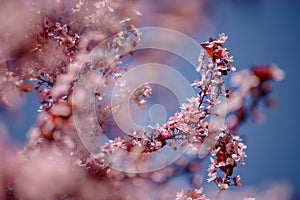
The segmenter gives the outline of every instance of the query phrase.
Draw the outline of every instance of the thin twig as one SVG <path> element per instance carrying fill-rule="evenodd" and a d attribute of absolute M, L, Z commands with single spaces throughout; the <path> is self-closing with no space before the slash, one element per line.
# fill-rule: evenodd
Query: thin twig
<path fill-rule="evenodd" d="M 221 195 L 222 190 L 219 189 L 214 199 L 215 200 L 219 200 Z"/>

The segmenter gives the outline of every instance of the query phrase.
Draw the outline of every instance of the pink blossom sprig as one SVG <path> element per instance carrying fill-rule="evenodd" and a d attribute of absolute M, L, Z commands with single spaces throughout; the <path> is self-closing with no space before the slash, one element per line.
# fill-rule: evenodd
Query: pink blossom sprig
<path fill-rule="evenodd" d="M 210 164 L 208 170 L 208 182 L 212 181 L 216 182 L 220 190 L 224 190 L 228 188 L 232 185 L 241 186 L 240 179 L 239 175 L 232 177 L 233 173 L 235 167 L 237 167 L 237 163 L 245 164 L 244 159 L 246 155 L 244 151 L 247 147 L 247 146 L 243 144 L 241 139 L 237 136 L 234 136 L 227 132 L 228 131 L 222 130 L 224 131 L 217 136 L 217 142 L 213 148 L 211 152 L 212 156 L 210 159 Z M 218 170 L 224 174 L 224 176 L 218 176 Z"/>
<path fill-rule="evenodd" d="M 201 51 L 199 59 L 199 66 L 196 71 L 201 71 L 202 77 L 200 81 L 196 81 L 192 85 L 199 91 L 197 97 L 190 98 L 187 103 L 182 104 L 181 111 L 176 113 L 164 124 L 153 127 L 151 131 L 147 132 L 144 129 L 133 133 L 129 139 L 125 139 L 117 138 L 111 141 L 111 145 L 117 142 L 123 144 L 119 147 L 128 150 L 132 149 L 136 146 L 142 146 L 143 148 L 142 153 L 157 151 L 167 145 L 171 146 L 176 151 L 176 143 L 181 142 L 181 147 L 184 147 L 189 144 L 195 145 L 198 149 L 198 145 L 204 143 L 208 136 L 214 137 L 216 134 L 216 130 L 212 131 L 209 126 L 209 116 L 218 114 L 213 112 L 214 107 L 220 104 L 219 96 L 224 93 L 222 90 L 223 85 L 222 76 L 227 75 L 221 70 L 234 71 L 235 69 L 232 65 L 233 58 L 229 56 L 228 51 L 222 44 L 226 41 L 227 37 L 223 34 L 220 34 L 218 39 L 211 39 L 207 42 L 200 45 L 204 46 L 206 51 Z M 148 91 L 144 89 L 139 93 L 143 96 L 147 96 L 142 91 Z M 104 152 L 112 152 L 115 148 L 109 150 Z"/>

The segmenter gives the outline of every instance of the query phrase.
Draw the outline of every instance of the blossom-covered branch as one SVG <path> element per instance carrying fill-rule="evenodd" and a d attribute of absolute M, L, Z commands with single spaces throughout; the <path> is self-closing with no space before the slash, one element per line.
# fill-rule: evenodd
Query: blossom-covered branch
<path fill-rule="evenodd" d="M 35 92 L 39 99 L 40 106 L 36 122 L 29 131 L 26 145 L 19 153 L 4 144 L 7 139 L 0 135 L 0 155 L 4 164 L 0 169 L 0 199 L 86 199 L 175 199 L 207 199 L 202 188 L 179 192 L 176 197 L 177 188 L 173 188 L 166 183 L 179 171 L 197 173 L 203 157 L 211 153 L 210 164 L 208 168 L 208 180 L 216 183 L 219 191 L 218 195 L 230 186 L 241 186 L 240 177 L 234 171 L 238 164 L 244 164 L 246 146 L 238 135 L 238 128 L 249 115 L 259 120 L 258 106 L 261 99 L 268 105 L 272 105 L 269 95 L 271 88 L 269 83 L 273 80 L 281 80 L 284 75 L 280 69 L 272 65 L 254 67 L 249 71 L 236 72 L 230 52 L 225 46 L 226 35 L 221 33 L 217 39 L 210 38 L 207 42 L 199 44 L 202 48 L 198 59 L 199 64 L 195 72 L 202 75 L 190 85 L 196 90 L 196 95 L 187 99 L 173 115 L 163 124 L 157 124 L 111 138 L 119 128 L 114 122 L 113 113 L 122 107 L 122 103 L 113 105 L 109 98 L 113 88 L 117 86 L 121 88 L 115 97 L 119 98 L 131 92 L 129 102 L 143 108 L 147 103 L 146 98 L 150 98 L 153 91 L 150 84 L 136 85 L 132 82 L 118 81 L 133 67 L 126 63 L 126 58 L 136 56 L 136 49 L 143 35 L 134 24 L 136 18 L 142 15 L 135 7 L 135 1 L 119 0 L 86 0 L 54 1 L 50 4 L 40 0 L 32 0 L 22 2 L 4 1 L 0 11 L 0 40 L 2 44 L 0 48 L 0 106 L 9 109 L 19 109 L 15 95 L 22 97 L 24 92 Z M 147 171 L 150 167 L 149 157 L 171 149 L 176 152 L 187 150 L 192 160 L 179 159 L 165 167 Z M 92 138 L 103 136 L 111 139 L 91 151 L 85 144 L 81 136 L 80 131 Z M 232 78 L 233 88 L 225 89 L 224 78 L 231 72 L 235 72 Z M 4 24 L 4 19 L 13 8 L 11 20 Z M 136 173 L 135 169 L 143 169 L 145 173 Z M 118 170 L 119 165 L 125 166 L 126 170 Z M 155 162 L 166 162 L 164 158 Z M 121 163 L 116 167 L 113 163 Z M 132 93 L 131 87 L 136 88 Z M 123 121 L 130 120 L 124 117 Z"/>

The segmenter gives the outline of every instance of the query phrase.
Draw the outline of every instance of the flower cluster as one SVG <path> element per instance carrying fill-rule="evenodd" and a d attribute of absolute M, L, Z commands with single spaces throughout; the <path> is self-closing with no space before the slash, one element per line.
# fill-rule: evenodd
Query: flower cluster
<path fill-rule="evenodd" d="M 234 132 L 248 117 L 252 117 L 256 121 L 262 121 L 263 117 L 258 108 L 258 107 L 262 101 L 266 106 L 270 107 L 274 106 L 275 102 L 270 95 L 271 90 L 272 92 L 271 81 L 281 81 L 284 77 L 284 72 L 279 68 L 275 65 L 265 65 L 261 66 L 256 66 L 252 67 L 249 72 L 245 70 L 235 73 L 232 77 L 232 86 L 236 88 L 233 94 L 231 89 L 228 90 L 227 111 L 230 114 L 227 119 L 227 123 L 229 128 Z"/>
<path fill-rule="evenodd" d="M 203 194 L 203 188 L 199 188 L 201 189 L 189 190 L 188 189 L 187 194 L 184 194 L 183 189 L 181 192 L 177 193 L 176 198 L 176 200 L 210 200 L 205 196 L 207 195 Z"/>
<path fill-rule="evenodd" d="M 241 186 L 240 180 L 240 176 L 238 175 L 231 178 L 235 167 L 236 167 L 238 162 L 245 165 L 244 160 L 246 156 L 244 150 L 246 149 L 246 145 L 243 144 L 241 139 L 237 136 L 233 136 L 229 133 L 223 132 L 217 136 L 217 142 L 211 152 L 212 156 L 214 156 L 210 158 L 210 165 L 208 169 L 208 181 L 215 181 L 217 184 L 220 190 L 228 189 L 230 185 Z M 224 177 L 218 176 L 217 168 L 224 173 Z M 216 157 L 215 160 L 213 157 Z"/>
<path fill-rule="evenodd" d="M 144 85 L 135 90 L 135 91 L 131 97 L 131 98 L 137 105 L 142 106 L 146 103 L 146 100 L 143 98 L 147 97 L 145 98 L 150 98 L 150 95 L 152 91 L 152 88 L 148 85 L 150 84 L 144 84 Z"/>
<path fill-rule="evenodd" d="M 208 42 L 202 43 L 201 42 L 201 46 L 205 49 L 207 54 L 212 61 L 216 63 L 218 72 L 222 74 L 223 75 L 227 75 L 228 71 L 233 71 L 237 70 L 233 66 L 232 64 L 233 60 L 232 56 L 229 56 L 229 51 L 228 49 L 223 47 L 222 43 L 224 43 L 226 41 L 227 37 L 225 34 L 220 34 L 218 39 L 216 40 L 215 40 L 212 38 L 210 38 Z M 200 63 L 203 59 L 203 54 L 200 54 Z"/>

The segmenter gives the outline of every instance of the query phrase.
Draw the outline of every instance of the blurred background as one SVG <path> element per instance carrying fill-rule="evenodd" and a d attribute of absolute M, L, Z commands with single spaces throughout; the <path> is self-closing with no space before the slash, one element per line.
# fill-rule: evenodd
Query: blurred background
<path fill-rule="evenodd" d="M 238 167 L 238 172 L 241 176 L 244 187 L 251 191 L 251 187 L 266 191 L 271 187 L 278 187 L 278 193 L 293 193 L 293 199 L 300 199 L 300 184 L 298 170 L 300 162 L 299 152 L 300 131 L 297 127 L 300 111 L 298 100 L 300 89 L 300 68 L 298 59 L 300 42 L 299 34 L 300 30 L 300 3 L 295 0 L 226 0 L 220 1 L 216 0 L 204 1 L 193 0 L 189 1 L 172 0 L 160 1 L 144 1 L 139 2 L 137 7 L 143 14 L 139 22 L 140 26 L 157 26 L 171 28 L 182 32 L 200 42 L 206 41 L 209 36 L 216 37 L 218 33 L 226 33 L 229 37 L 226 45 L 235 59 L 235 66 L 239 70 L 257 65 L 274 63 L 285 71 L 286 77 L 282 82 L 274 83 L 273 95 L 277 101 L 276 109 L 263 109 L 266 118 L 262 124 L 257 124 L 250 121 L 240 129 L 240 134 L 248 147 L 246 165 Z M 39 106 L 37 97 L 30 93 L 20 102 L 22 109 L 13 111 L 0 108 L 0 128 L 6 131 L 9 137 L 17 141 L 22 146 L 26 140 L 26 133 L 35 121 L 37 111 Z"/>

